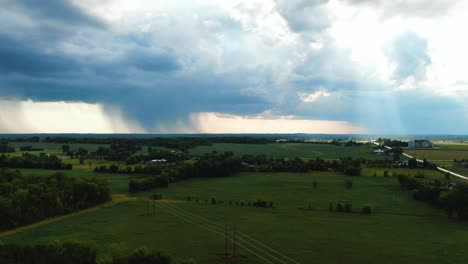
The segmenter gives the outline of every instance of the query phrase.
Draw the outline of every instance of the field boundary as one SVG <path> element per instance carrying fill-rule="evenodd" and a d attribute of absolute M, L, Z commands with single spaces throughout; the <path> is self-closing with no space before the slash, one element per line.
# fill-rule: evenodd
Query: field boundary
<path fill-rule="evenodd" d="M 46 219 L 29 225 L 23 226 L 13 229 L 2 232 L 0 232 L 0 239 L 14 234 L 33 229 L 39 227 L 43 226 L 63 220 L 73 217 L 98 211 L 102 209 L 111 207 L 118 204 L 129 201 L 131 198 L 126 195 L 112 195 L 112 200 L 103 204 L 98 205 L 98 206 L 86 209 L 76 212 L 64 215 Z"/>

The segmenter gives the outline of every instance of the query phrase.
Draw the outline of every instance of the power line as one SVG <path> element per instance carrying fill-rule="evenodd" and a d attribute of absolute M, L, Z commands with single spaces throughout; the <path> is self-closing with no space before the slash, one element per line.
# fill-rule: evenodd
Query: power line
<path fill-rule="evenodd" d="M 195 217 L 209 223 L 210 227 L 217 228 L 218 231 L 222 232 L 224 229 L 224 227 L 218 224 L 206 219 L 190 213 L 182 209 L 181 209 L 174 205 L 170 205 L 166 203 L 164 203 L 164 205 L 181 214 L 191 218 Z M 241 241 L 253 248 L 261 252 L 271 258 L 275 260 L 284 264 L 288 264 L 286 262 L 280 259 L 260 248 L 259 248 L 251 243 L 245 239 L 238 237 Z M 242 235 L 251 240 L 277 254 L 284 258 L 285 258 L 295 263 L 299 263 L 298 262 L 280 253 L 257 241 L 242 233 Z M 235 244 L 239 244 L 239 242 L 235 240 Z M 241 232 L 237 232 L 240 233 L 241 235 Z"/>
<path fill-rule="evenodd" d="M 289 257 L 256 240 L 252 238 L 243 232 L 237 231 L 240 235 L 251 241 L 280 256 L 296 264 L 300 264 L 300 263 Z M 222 226 L 216 223 L 204 218 L 191 213 L 178 207 L 174 205 L 170 205 L 174 210 L 178 210 L 183 213 L 190 216 L 195 217 L 206 222 L 210 223 L 210 224 L 219 228 L 223 228 Z M 259 250 L 262 250 L 253 245 L 240 237 L 239 238 L 239 239 Z M 286 263 L 283 261 L 278 259 L 273 256 L 272 257 L 283 263 Z"/>
<path fill-rule="evenodd" d="M 184 216 L 179 213 L 173 211 L 175 210 L 169 209 L 166 206 L 166 208 L 169 212 L 175 216 L 183 219 L 186 221 L 199 225 L 199 226 L 211 231 L 224 237 L 225 235 L 222 233 L 217 231 L 217 230 L 204 226 L 204 225 L 194 221 Z M 253 251 L 252 250 L 228 237 L 227 238 L 227 239 L 233 242 L 234 242 L 240 247 L 251 253 L 261 259 L 270 264 L 276 264 L 269 260 Z M 159 203 L 157 204 L 161 205 L 164 203 Z"/>

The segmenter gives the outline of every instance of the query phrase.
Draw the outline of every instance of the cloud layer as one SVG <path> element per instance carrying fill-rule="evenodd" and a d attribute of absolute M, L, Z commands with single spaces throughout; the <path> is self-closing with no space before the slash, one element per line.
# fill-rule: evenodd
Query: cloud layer
<path fill-rule="evenodd" d="M 13 131 L 5 113 L 12 113 L 14 104 L 30 100 L 34 102 L 67 102 L 99 105 L 106 120 L 126 120 L 136 129 L 120 128 L 107 131 L 183 132 L 188 131 L 227 131 L 215 125 L 215 119 L 221 123 L 230 120 L 219 116 L 243 117 L 243 126 L 255 132 L 250 120 L 263 124 L 270 121 L 259 121 L 259 113 L 270 112 L 279 125 L 283 116 L 290 118 L 282 124 L 293 122 L 300 132 L 311 122 L 326 122 L 347 125 L 335 127 L 334 134 L 343 131 L 366 131 L 372 133 L 468 133 L 468 122 L 456 122 L 467 119 L 468 110 L 463 101 L 468 97 L 468 78 L 464 72 L 468 59 L 468 38 L 461 33 L 468 20 L 465 15 L 468 5 L 460 1 L 367 1 L 363 0 L 225 1 L 141 1 L 45 0 L 40 2 L 28 0 L 0 0 L 0 58 L 0 97 L 5 110 L 0 113 L 0 131 Z M 23 107 L 34 109 L 31 103 Z M 193 118 L 203 113 L 204 118 Z M 311 128 L 309 132 L 322 131 Z"/>

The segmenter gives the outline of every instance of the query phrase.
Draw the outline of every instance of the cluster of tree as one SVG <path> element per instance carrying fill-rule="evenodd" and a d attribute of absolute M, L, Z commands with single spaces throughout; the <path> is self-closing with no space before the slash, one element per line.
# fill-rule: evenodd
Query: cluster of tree
<path fill-rule="evenodd" d="M 234 156 L 232 152 L 226 152 L 223 154 L 207 154 L 196 159 L 182 162 L 162 164 L 155 166 L 149 166 L 158 175 L 151 177 L 132 179 L 129 183 L 129 192 L 133 193 L 134 192 L 147 190 L 158 187 L 167 187 L 168 183 L 190 178 L 211 177 L 227 177 L 239 172 L 241 168 L 241 164 L 240 159 Z M 133 172 L 139 172 L 136 166 Z"/>
<path fill-rule="evenodd" d="M 462 159 L 460 160 L 454 159 L 454 164 L 457 168 L 458 167 L 468 168 L 468 160 Z"/>
<path fill-rule="evenodd" d="M 343 212 L 350 213 L 352 212 L 352 204 L 349 202 L 340 202 L 336 204 L 336 206 L 332 205 L 334 204 L 330 202 L 329 205 L 329 211 Z"/>
<path fill-rule="evenodd" d="M 44 151 L 44 149 L 42 148 L 37 148 L 30 146 L 23 146 L 18 149 L 21 151 Z"/>
<path fill-rule="evenodd" d="M 385 138 L 380 138 L 376 141 L 384 144 L 382 145 L 388 146 L 393 148 L 394 147 L 408 147 L 408 142 L 398 140 L 394 140 Z"/>
<path fill-rule="evenodd" d="M 398 146 L 399 147 L 393 147 L 393 148 L 389 150 L 388 149 L 385 151 L 392 155 L 393 159 L 393 161 L 400 161 L 401 157 L 402 153 L 403 155 L 403 150 L 402 148 Z"/>
<path fill-rule="evenodd" d="M 351 141 L 347 141 L 343 143 L 343 146 L 347 147 L 356 146 L 364 146 L 370 144 L 368 143 L 363 142 Z"/>
<path fill-rule="evenodd" d="M 415 177 L 413 177 L 406 175 L 401 174 L 397 176 L 400 186 L 404 189 L 411 191 L 414 199 L 424 201 L 432 205 L 440 205 L 439 201 L 440 195 L 442 191 L 442 184 L 439 180 L 435 180 L 432 182 L 424 182 L 420 181 Z"/>
<path fill-rule="evenodd" d="M 359 176 L 361 175 L 362 167 L 362 160 L 358 159 L 346 158 L 342 158 L 341 161 L 341 168 L 343 172 L 347 175 L 352 176 Z"/>
<path fill-rule="evenodd" d="M 361 162 L 364 166 L 372 168 L 376 168 L 393 167 L 394 163 L 393 160 L 389 159 L 377 159 L 373 160 L 369 159 L 362 159 Z"/>
<path fill-rule="evenodd" d="M 243 201 L 245 200 L 236 201 L 228 200 L 230 201 L 218 200 L 214 198 L 209 199 L 211 200 L 205 200 L 205 204 L 209 203 L 213 205 L 220 204 L 224 204 L 242 206 L 251 206 L 261 208 L 274 208 L 274 202 L 272 201 L 267 201 L 262 199 L 258 199 L 257 201 L 250 202 L 252 201 Z"/>
<path fill-rule="evenodd" d="M 18 171 L 0 170 L 0 229 L 6 229 L 31 223 L 50 217 L 66 214 L 75 211 L 95 206 L 110 200 L 110 191 L 106 180 L 93 177 L 89 178 L 87 177 L 74 178 L 65 176 L 61 173 L 56 173 L 50 176 L 24 176 Z"/>
<path fill-rule="evenodd" d="M 49 244 L 27 245 L 5 244 L 0 244 L 0 263 L 9 264 L 99 264 L 173 264 L 177 263 L 182 264 L 196 264 L 195 260 L 188 260 L 179 262 L 175 262 L 170 256 L 158 251 L 151 251 L 144 247 L 137 249 L 130 253 L 120 251 L 112 252 L 110 255 L 100 258 L 96 249 L 88 244 L 73 242 L 57 242 Z"/>
<path fill-rule="evenodd" d="M 89 153 L 90 152 L 86 149 L 82 147 L 77 148 L 79 149 L 73 150 L 71 149 L 70 145 L 66 144 L 62 145 L 62 150 L 64 154 L 64 155 L 71 156 L 71 158 L 77 157 L 81 157 L 85 158 Z"/>
<path fill-rule="evenodd" d="M 0 155 L 0 168 L 39 168 L 43 169 L 66 170 L 72 170 L 72 164 L 64 164 L 61 159 L 56 156 L 43 153 L 36 155 L 28 153 L 23 153 L 22 156 L 17 156 L 11 157 L 4 154 Z"/>
<path fill-rule="evenodd" d="M 12 147 L 7 144 L 9 143 L 0 143 L 0 153 L 11 153 L 15 151 L 15 148 Z"/>
<path fill-rule="evenodd" d="M 441 181 L 435 180 L 432 182 L 423 182 L 413 177 L 405 175 L 398 175 L 399 182 L 402 188 L 411 191 L 414 199 L 423 201 L 433 205 L 444 209 L 449 217 L 455 216 L 459 219 L 464 221 L 468 220 L 468 185 L 463 184 L 459 184 L 455 186 L 451 185 L 448 187 L 442 185 Z"/>
<path fill-rule="evenodd" d="M 93 158 L 105 160 L 110 161 L 124 161 L 126 160 L 131 156 L 138 151 L 142 150 L 141 146 L 129 143 L 115 143 L 117 144 L 112 144 L 108 147 L 99 147 L 96 152 L 94 152 L 90 154 Z"/>

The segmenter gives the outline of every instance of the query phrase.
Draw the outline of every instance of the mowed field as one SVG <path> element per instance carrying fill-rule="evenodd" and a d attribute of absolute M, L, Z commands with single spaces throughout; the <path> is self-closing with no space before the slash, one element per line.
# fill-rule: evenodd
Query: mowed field
<path fill-rule="evenodd" d="M 431 149 L 407 149 L 403 151 L 409 154 L 420 159 L 426 159 L 440 165 L 451 165 L 454 159 L 460 160 L 463 159 L 468 160 L 468 143 L 452 142 L 443 142 L 439 141 L 434 143 L 435 148 Z"/>
<path fill-rule="evenodd" d="M 172 184 L 168 189 L 154 190 L 163 195 L 164 201 L 156 203 L 156 215 L 146 216 L 148 193 L 119 204 L 90 213 L 79 215 L 2 238 L 0 242 L 29 243 L 49 242 L 56 240 L 76 240 L 94 243 L 103 255 L 116 246 L 131 249 L 143 245 L 165 251 L 180 258 L 194 258 L 201 264 L 226 263 L 223 258 L 225 244 L 222 235 L 211 231 L 209 225 L 194 220 L 196 215 L 219 225 L 236 224 L 240 231 L 301 263 L 466 263 L 468 256 L 466 245 L 468 234 L 468 225 L 454 220 L 449 220 L 442 211 L 412 199 L 409 193 L 401 192 L 395 177 L 352 177 L 331 173 L 242 173 L 237 176 L 226 178 L 188 180 Z M 212 198 L 225 201 L 254 201 L 261 199 L 274 202 L 276 208 L 258 208 L 247 206 L 221 204 L 213 205 L 204 201 Z M 355 213 L 328 212 L 328 202 L 334 202 L 351 201 Z M 269 263 L 240 248 L 242 258 L 236 263 Z M 373 215 L 363 215 L 357 212 L 363 204 L 370 204 L 374 209 Z M 346 189 L 343 182 L 353 179 L 353 189 Z M 313 188 L 313 181 L 318 182 L 318 188 Z M 308 208 L 312 210 L 301 210 L 298 208 Z M 187 196 L 192 197 L 191 201 L 187 201 Z"/>
<path fill-rule="evenodd" d="M 366 158 L 372 159 L 387 158 L 386 156 L 374 154 L 372 146 L 357 146 L 347 147 L 328 144 L 291 143 L 252 144 L 233 144 L 222 143 L 218 144 L 214 144 L 211 146 L 199 146 L 189 150 L 191 154 L 200 155 L 214 151 L 221 153 L 227 151 L 231 151 L 238 155 L 265 155 L 275 157 L 299 157 L 307 160 L 316 158 L 329 159 L 338 159 L 341 157 Z"/>

